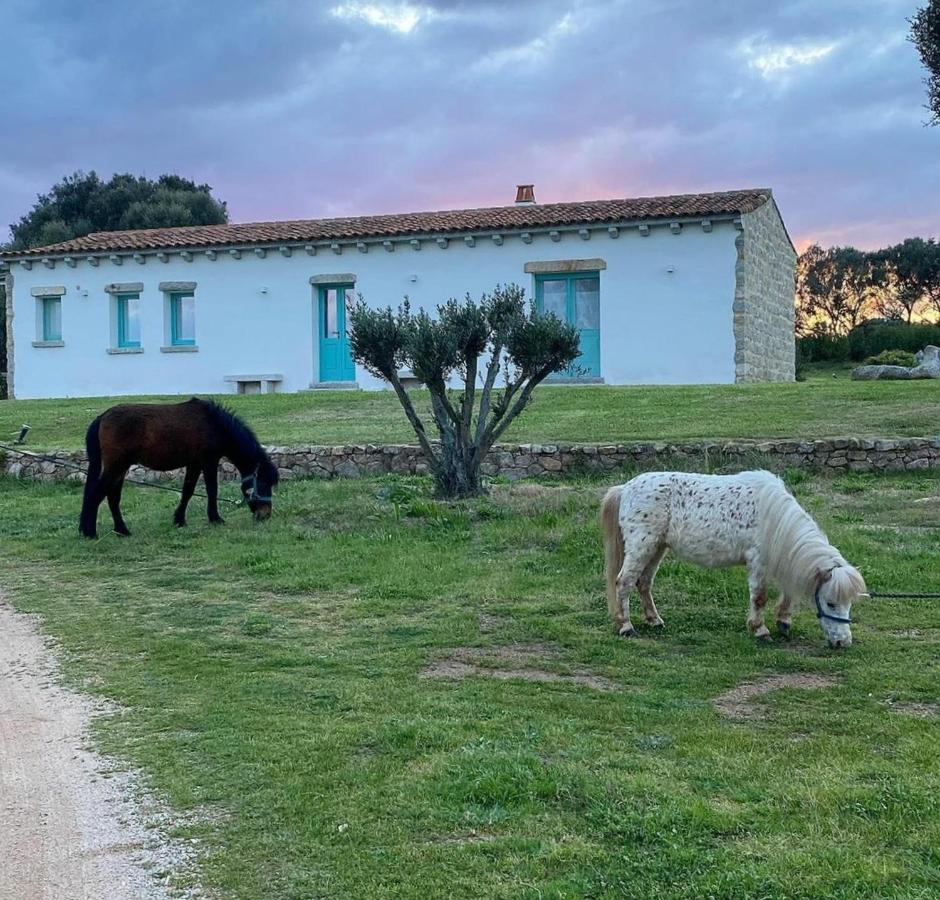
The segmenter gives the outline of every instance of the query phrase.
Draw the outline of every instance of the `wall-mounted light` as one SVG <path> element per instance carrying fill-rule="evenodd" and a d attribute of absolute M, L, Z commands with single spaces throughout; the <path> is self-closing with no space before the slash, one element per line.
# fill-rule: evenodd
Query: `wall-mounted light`
<path fill-rule="evenodd" d="M 260 293 L 263 294 L 267 294 L 268 292 L 268 287 L 266 286 L 261 286 L 260 289 Z"/>
<path fill-rule="evenodd" d="M 410 282 L 413 283 L 417 282 L 418 278 L 417 274 L 412 274 L 409 279 Z"/>
<path fill-rule="evenodd" d="M 674 274 L 675 272 L 675 266 L 673 265 L 668 265 L 665 270 L 667 274 Z"/>

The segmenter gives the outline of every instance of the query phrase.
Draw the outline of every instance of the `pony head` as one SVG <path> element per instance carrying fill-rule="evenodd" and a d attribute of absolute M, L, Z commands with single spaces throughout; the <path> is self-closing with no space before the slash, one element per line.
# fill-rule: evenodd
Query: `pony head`
<path fill-rule="evenodd" d="M 278 469 L 271 461 L 267 454 L 263 454 L 255 469 L 243 477 L 241 487 L 244 499 L 256 520 L 269 519 L 272 513 L 273 491 L 279 480 Z"/>
<path fill-rule="evenodd" d="M 852 642 L 851 623 L 851 606 L 861 595 L 867 595 L 867 590 L 864 580 L 858 570 L 847 564 L 840 564 L 831 569 L 819 571 L 816 576 L 814 598 L 817 616 L 830 646 L 834 648 L 842 648 L 850 646 Z"/>

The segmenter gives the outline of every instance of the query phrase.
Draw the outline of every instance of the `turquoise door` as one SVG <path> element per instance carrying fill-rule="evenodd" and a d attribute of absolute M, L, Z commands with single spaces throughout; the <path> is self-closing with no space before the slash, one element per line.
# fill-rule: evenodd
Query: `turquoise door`
<path fill-rule="evenodd" d="M 562 320 L 575 325 L 579 331 L 581 355 L 567 372 L 558 374 L 562 378 L 600 378 L 600 328 L 599 305 L 599 275 L 595 273 L 571 273 L 573 274 L 539 276 L 536 285 L 537 308 L 544 313 L 553 313 Z"/>
<path fill-rule="evenodd" d="M 355 382 L 355 368 L 349 348 L 349 312 L 355 304 L 355 293 L 351 285 L 321 285 L 318 289 L 319 378 L 319 382 Z"/>

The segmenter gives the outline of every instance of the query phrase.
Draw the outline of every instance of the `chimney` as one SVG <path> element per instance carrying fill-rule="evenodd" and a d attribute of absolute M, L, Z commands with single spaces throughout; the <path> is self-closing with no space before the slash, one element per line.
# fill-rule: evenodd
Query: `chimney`
<path fill-rule="evenodd" d="M 517 186 L 515 205 L 535 205 L 536 203 L 533 184 L 523 184 Z"/>

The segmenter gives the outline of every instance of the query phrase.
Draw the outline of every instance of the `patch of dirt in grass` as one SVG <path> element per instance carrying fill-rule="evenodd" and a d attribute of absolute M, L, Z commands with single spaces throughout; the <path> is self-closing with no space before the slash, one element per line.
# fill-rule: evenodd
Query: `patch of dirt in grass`
<path fill-rule="evenodd" d="M 759 698 L 777 690 L 790 688 L 807 689 L 820 689 L 833 687 L 839 683 L 838 679 L 832 676 L 810 673 L 792 673 L 765 676 L 756 680 L 743 682 L 715 697 L 712 702 L 716 710 L 725 717 L 738 720 L 760 720 L 766 717 L 766 712 L 756 702 Z"/>
<path fill-rule="evenodd" d="M 530 643 L 491 648 L 479 648 L 459 647 L 450 651 L 448 655 L 436 661 L 422 671 L 421 677 L 459 680 L 473 676 L 493 678 L 500 680 L 518 679 L 536 682 L 546 682 L 576 684 L 603 691 L 621 691 L 623 687 L 609 679 L 583 670 L 577 670 L 570 674 L 559 674 L 539 667 L 536 663 L 559 658 L 560 649 L 546 644 Z"/>
<path fill-rule="evenodd" d="M 479 629 L 481 633 L 493 633 L 499 631 L 504 622 L 504 617 L 486 613 L 479 613 Z"/>
<path fill-rule="evenodd" d="M 445 835 L 428 842 L 428 843 L 440 846 L 463 846 L 491 842 L 496 840 L 496 836 L 492 834 L 477 832 L 471 830 L 469 833 Z"/>
<path fill-rule="evenodd" d="M 934 628 L 913 628 L 909 629 L 904 629 L 890 630 L 885 633 L 891 636 L 906 639 L 930 641 L 940 640 L 940 629 Z"/>
<path fill-rule="evenodd" d="M 896 702 L 888 701 L 884 704 L 892 711 L 922 719 L 928 719 L 940 717 L 940 703 L 922 702 Z"/>
<path fill-rule="evenodd" d="M 563 508 L 576 496 L 585 494 L 585 490 L 570 486 L 561 485 L 557 486 L 530 482 L 519 482 L 509 485 L 496 485 L 491 490 L 491 499 L 519 514 L 530 515 Z M 589 493 L 590 497 L 596 495 L 599 501 L 601 493 L 596 490 Z"/>

